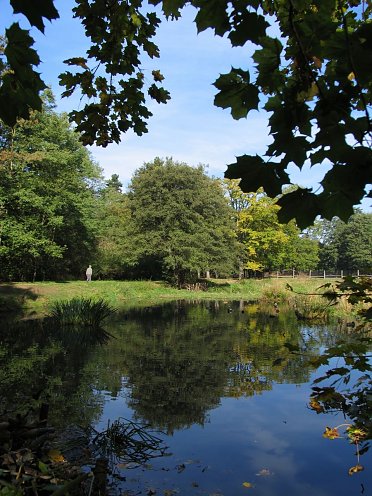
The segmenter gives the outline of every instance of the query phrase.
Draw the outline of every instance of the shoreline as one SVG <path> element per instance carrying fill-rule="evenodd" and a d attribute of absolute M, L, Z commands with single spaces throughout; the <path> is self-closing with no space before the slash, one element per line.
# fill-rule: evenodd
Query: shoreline
<path fill-rule="evenodd" d="M 261 300 L 274 301 L 281 303 L 288 302 L 299 293 L 301 297 L 316 293 L 320 296 L 325 291 L 324 284 L 335 283 L 335 279 L 292 278 L 280 279 L 246 279 L 242 280 L 222 279 L 210 279 L 202 281 L 206 284 L 207 289 L 195 291 L 174 288 L 163 281 L 129 281 L 105 280 L 88 282 L 82 281 L 23 283 L 25 282 L 0 283 L 0 313 L 4 316 L 14 313 L 23 317 L 38 316 L 45 316 L 54 302 L 78 297 L 95 299 L 102 298 L 114 308 L 122 309 L 126 307 L 155 305 L 166 301 L 183 300 L 244 300 L 248 302 L 256 302 Z M 288 284 L 292 287 L 294 291 L 288 290 Z"/>

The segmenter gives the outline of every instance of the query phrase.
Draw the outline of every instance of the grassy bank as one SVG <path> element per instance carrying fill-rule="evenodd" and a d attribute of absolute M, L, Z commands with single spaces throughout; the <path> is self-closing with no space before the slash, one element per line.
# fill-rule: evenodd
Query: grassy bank
<path fill-rule="evenodd" d="M 329 281 L 322 279 L 307 279 L 275 279 L 253 280 L 214 280 L 208 281 L 208 289 L 204 291 L 177 290 L 163 282 L 151 281 L 93 281 L 89 283 L 82 281 L 58 282 L 16 283 L 0 283 L 0 307 L 4 313 L 13 310 L 22 311 L 28 314 L 32 313 L 43 314 L 49 311 L 51 304 L 57 301 L 69 299 L 76 297 L 95 298 L 102 298 L 115 308 L 144 304 L 148 305 L 167 300 L 182 299 L 194 300 L 207 299 L 217 299 L 232 300 L 243 299 L 249 301 L 254 301 L 266 296 L 281 299 L 291 296 L 286 287 L 289 283 L 295 291 L 306 293 L 314 293 L 322 285 Z"/>

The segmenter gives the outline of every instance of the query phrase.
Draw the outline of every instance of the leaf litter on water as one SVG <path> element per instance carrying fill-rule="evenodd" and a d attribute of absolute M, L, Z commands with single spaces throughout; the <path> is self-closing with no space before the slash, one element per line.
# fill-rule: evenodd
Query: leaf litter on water
<path fill-rule="evenodd" d="M 243 487 L 248 488 L 253 488 L 253 485 L 249 482 L 244 482 L 242 483 Z"/>

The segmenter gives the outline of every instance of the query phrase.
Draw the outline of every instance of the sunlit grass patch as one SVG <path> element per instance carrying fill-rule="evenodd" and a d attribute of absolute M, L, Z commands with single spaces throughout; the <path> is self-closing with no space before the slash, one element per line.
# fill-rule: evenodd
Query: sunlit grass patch
<path fill-rule="evenodd" d="M 262 301 L 263 295 L 268 303 L 286 303 L 293 301 L 294 292 L 305 293 L 323 293 L 319 289 L 326 281 L 313 278 L 299 279 L 286 279 L 267 278 L 263 279 L 244 279 L 240 280 L 226 279 L 217 279 L 203 280 L 207 286 L 207 291 L 195 291 L 184 289 L 175 289 L 163 281 L 93 281 L 89 284 L 85 281 L 71 281 L 60 283 L 50 282 L 0 284 L 1 296 L 12 298 L 15 291 L 24 295 L 19 310 L 25 315 L 36 314 L 40 316 L 46 316 L 50 314 L 50 308 L 57 302 L 74 299 L 90 299 L 94 301 L 104 300 L 111 307 L 121 309 L 142 305 L 149 306 L 177 299 L 194 300 L 229 300 Z M 293 288 L 293 292 L 286 289 L 288 281 Z"/>

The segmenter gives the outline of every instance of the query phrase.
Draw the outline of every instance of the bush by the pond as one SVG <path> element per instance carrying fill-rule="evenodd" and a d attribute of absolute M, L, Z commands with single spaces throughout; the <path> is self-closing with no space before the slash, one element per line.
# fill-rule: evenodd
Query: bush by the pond
<path fill-rule="evenodd" d="M 295 313 L 298 319 L 303 320 L 317 320 L 326 321 L 330 314 L 330 305 L 325 299 L 320 296 L 314 295 L 300 295 L 295 295 L 293 305 Z"/>
<path fill-rule="evenodd" d="M 90 298 L 74 298 L 70 300 L 60 301 L 53 303 L 50 314 L 50 317 L 62 326 L 68 325 L 89 327 L 96 328 L 101 327 L 103 320 L 114 313 L 115 309 L 102 299 L 94 300 Z"/>
<path fill-rule="evenodd" d="M 282 286 L 272 284 L 272 285 L 263 290 L 260 300 L 270 303 L 291 303 L 292 296 L 288 289 Z"/>

